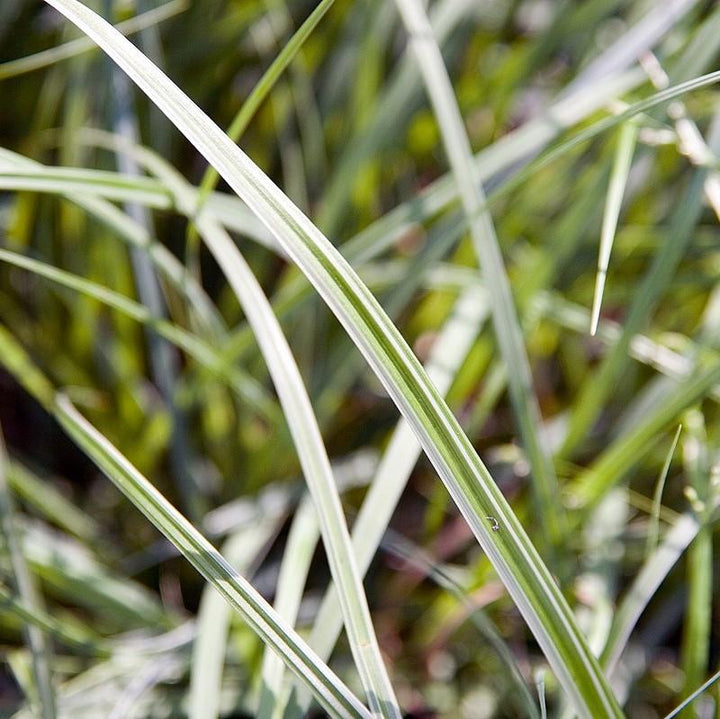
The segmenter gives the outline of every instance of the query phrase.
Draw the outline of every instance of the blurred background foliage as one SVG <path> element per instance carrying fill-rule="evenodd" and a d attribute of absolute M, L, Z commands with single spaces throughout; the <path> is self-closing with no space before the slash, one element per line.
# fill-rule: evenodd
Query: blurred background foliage
<path fill-rule="evenodd" d="M 699 166 L 678 134 L 677 120 L 663 105 L 638 117 L 639 135 L 614 244 L 598 336 L 588 334 L 602 216 L 618 141 L 617 127 L 565 152 L 492 201 L 492 211 L 525 334 L 538 396 L 570 515 L 576 511 L 578 481 L 647 419 L 660 415 L 679 383 L 674 361 L 694 376 L 720 362 L 717 208 L 704 199 Z M 254 379 L 269 411 L 238 399 L 225 380 L 173 348 L 164 370 L 153 365 L 152 332 L 89 297 L 2 262 L 0 269 L 0 322 L 54 385 L 66 388 L 88 417 L 170 498 L 218 541 L 254 507 L 272 527 L 249 570 L 260 590 L 271 598 L 289 522 L 304 482 L 261 355 L 252 341 L 243 341 L 236 363 Z M 338 246 L 446 173 L 447 165 L 435 119 L 406 49 L 406 38 L 392 2 L 337 0 L 252 121 L 239 144 Z M 9 457 L 7 474 L 27 530 L 26 553 L 42 588 L 48 613 L 67 631 L 78 631 L 95 649 L 55 637 L 54 673 L 69 695 L 83 686 L 90 713 L 102 705 L 98 685 L 118 701 L 128 689 L 124 680 L 154 656 L 140 653 L 133 668 L 104 660 L 98 642 L 178 628 L 196 613 L 204 584 L 73 445 L 9 370 L 0 370 L 0 419 Z M 542 655 L 429 465 L 419 461 L 366 583 L 378 633 L 403 707 L 414 716 L 524 717 L 498 641 L 531 686 Z M 435 0 L 430 7 L 474 151 L 482 151 L 541 115 L 588 67 L 660 4 L 639 0 Z M 0 141 L 3 147 L 48 165 L 118 171 L 118 156 L 95 143 L 87 127 L 119 132 L 128 117 L 140 142 L 156 151 L 197 186 L 205 163 L 160 113 L 95 49 L 15 75 L 10 62 L 74 40 L 79 33 L 39 0 L 0 0 Z M 591 527 L 613 524 L 587 512 L 568 539 L 564 588 L 572 603 L 593 613 L 596 595 L 582 578 L 603 576 L 612 602 L 621 598 L 645 559 L 652 497 L 678 423 L 686 425 L 668 474 L 660 518 L 663 527 L 693 509 L 685 496 L 688 485 L 711 507 L 720 420 L 715 389 L 709 386 L 666 419 L 616 466 L 601 496 L 603 507 L 620 487 L 619 525 L 595 547 Z M 312 5 L 304 1 L 202 0 L 176 3 L 168 17 L 132 35 L 134 42 L 224 128 Z M 329 453 L 356 485 L 342 495 L 350 524 L 398 414 L 335 320 L 317 298 L 307 293 L 280 316 L 314 403 Z M 463 288 L 476 279 L 470 240 L 456 230 L 458 207 L 452 204 L 407 227 L 379 257 L 354 263 L 423 360 Z M 1 246 L 46 262 L 145 303 L 133 254 L 113 230 L 57 194 L 6 191 L 0 194 Z M 528 505 L 527 471 L 490 325 L 484 328 L 453 382 L 448 401 L 533 538 L 542 521 Z M 688 687 L 688 566 L 682 559 L 663 580 L 633 635 L 633 671 L 626 690 L 629 717 L 663 717 Z M 673 83 L 717 68 L 720 13 L 715 2 L 676 2 L 676 17 L 650 46 Z M 167 207 L 145 215 L 151 234 L 199 278 L 229 334 L 244 327 L 243 315 L 217 267 L 192 241 L 187 219 Z M 251 711 L 262 647 L 238 622 L 226 655 L 224 717 Z M 184 716 L 189 644 L 181 641 L 162 655 L 167 665 L 132 716 Z M 0 636 L 7 658 L 0 681 L 0 710 L 12 716 L 30 682 L 17 612 L 0 608 Z M 562 447 L 569 426 L 602 381 L 601 369 L 635 303 L 633 332 L 646 336 L 646 354 L 623 351 L 581 436 Z M 237 242 L 269 297 L 282 298 L 298 277 L 282 257 L 238 232 Z M 712 85 L 681 98 L 686 115 L 707 140 L 718 108 L 718 92 Z M 307 625 L 329 578 L 322 551 L 317 551 L 300 617 Z M 696 685 L 718 668 L 719 614 L 714 610 L 703 644 Z M 162 303 L 175 326 L 194 329 L 184 296 L 162 279 Z M 154 2 L 88 2 L 116 24 L 152 9 Z M 711 530 L 710 555 L 702 570 L 712 576 L 711 608 L 717 592 L 717 538 Z M 631 103 L 656 91 L 644 74 L 621 97 Z M 679 258 L 647 280 L 663 247 L 681 246 Z M 264 513 L 262 501 L 276 487 L 288 501 L 282 512 Z M 515 163 L 490 179 L 488 191 L 504 186 L 520 167 Z M 340 673 L 348 668 L 347 648 L 341 643 L 332 660 Z M 589 126 L 608 113 L 603 107 L 574 129 Z M 554 683 L 548 674 L 546 692 L 555 707 Z"/>

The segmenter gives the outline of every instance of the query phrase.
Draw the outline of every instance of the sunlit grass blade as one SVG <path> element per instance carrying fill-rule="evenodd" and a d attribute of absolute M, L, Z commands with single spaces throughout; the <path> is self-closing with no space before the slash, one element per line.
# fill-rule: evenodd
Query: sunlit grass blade
<path fill-rule="evenodd" d="M 399 709 L 379 650 L 359 573 L 357 569 L 349 536 L 333 475 L 311 404 L 290 348 L 270 305 L 254 275 L 226 231 L 208 214 L 201 212 L 195 219 L 197 230 L 220 266 L 243 308 L 254 333 L 278 393 L 319 518 L 326 552 L 334 580 L 339 586 L 345 624 L 351 647 L 373 711 L 388 717 L 399 715 Z M 171 188 L 178 204 L 189 211 L 193 205 L 193 194 L 189 185 L 166 163 L 154 153 L 137 149 L 136 153 L 146 165 Z"/>
<path fill-rule="evenodd" d="M 101 18 L 74 0 L 50 0 L 52 4 L 89 35 L 133 78 L 170 120 L 176 124 L 276 236 L 293 260 L 300 266 L 355 341 L 399 408 L 409 418 L 425 449 L 532 630 L 580 715 L 591 717 L 618 717 L 622 714 L 561 593 L 508 504 L 462 430 L 402 337 L 373 297 L 328 240 L 297 210 L 239 148 L 145 57 Z M 494 532 L 485 517 L 495 517 L 500 530 Z"/>
<path fill-rule="evenodd" d="M 361 572 L 366 573 L 385 533 L 412 471 L 423 451 L 409 421 L 402 419 L 394 430 L 354 524 L 352 533 L 354 550 Z M 466 358 L 469 351 L 490 313 L 488 297 L 482 288 L 475 284 L 467 288 L 457 300 L 449 317 L 436 339 L 427 362 L 427 374 L 441 395 L 447 393 L 457 371 Z M 322 658 L 330 656 L 342 630 L 342 615 L 335 588 L 331 587 L 326 593 L 317 612 L 309 642 Z M 309 696 L 305 695 L 291 702 L 295 712 L 288 715 L 294 717 L 308 709 Z"/>
<path fill-rule="evenodd" d="M 508 384 L 517 422 L 531 469 L 532 485 L 537 504 L 537 510 L 543 517 L 541 532 L 548 546 L 557 552 L 563 529 L 563 507 L 558 501 L 558 486 L 550 453 L 540 435 L 542 422 L 524 342 L 498 240 L 482 187 L 475 172 L 471 147 L 444 62 L 427 16 L 420 0 L 397 0 L 397 5 L 404 22 L 439 124 L 444 144 L 468 222 L 474 249 L 489 295 L 496 337 L 502 357 L 508 369 Z"/>
<path fill-rule="evenodd" d="M 591 317 L 590 334 L 595 335 L 599 320 L 603 294 L 606 281 L 611 251 L 615 236 L 627 179 L 630 169 L 638 131 L 637 124 L 631 121 L 621 126 L 606 202 L 601 233 L 597 275 Z"/>

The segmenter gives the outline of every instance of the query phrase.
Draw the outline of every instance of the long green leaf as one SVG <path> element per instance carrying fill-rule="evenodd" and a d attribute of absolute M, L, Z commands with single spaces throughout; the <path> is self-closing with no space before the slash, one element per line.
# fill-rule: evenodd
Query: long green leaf
<path fill-rule="evenodd" d="M 314 412 L 289 345 L 267 299 L 247 263 L 237 249 L 228 234 L 211 216 L 202 212 L 195 219 L 197 229 L 223 271 L 242 306 L 255 335 L 278 393 L 319 518 L 326 552 L 334 580 L 339 588 L 345 623 L 351 648 L 372 709 L 382 716 L 399 717 L 399 709 L 379 649 L 361 579 L 355 560 L 347 527 L 330 465 Z M 172 188 L 179 204 L 189 211 L 193 201 L 192 188 L 160 158 L 148 151 L 141 154 L 147 164 Z"/>
<path fill-rule="evenodd" d="M 210 162 L 276 236 L 291 258 L 298 264 L 346 328 L 417 433 L 425 449 L 521 611 L 580 715 L 588 717 L 616 717 L 622 715 L 561 593 L 499 489 L 402 337 L 361 281 L 326 238 L 311 223 L 212 121 L 135 48 L 94 13 L 75 0 L 48 0 L 54 6 L 102 46 Z"/>
<path fill-rule="evenodd" d="M 539 405 L 534 391 L 530 365 L 492 217 L 488 209 L 484 192 L 473 163 L 471 147 L 447 71 L 430 23 L 420 0 L 396 0 L 429 95 L 432 103 L 469 227 L 474 250 L 489 294 L 496 337 L 503 360 L 507 367 L 509 389 L 515 415 L 531 469 L 532 485 L 538 511 L 544 518 L 540 531 L 548 547 L 557 550 L 561 540 L 563 525 L 563 507 L 559 501 L 558 484 L 548 446 L 540 436 L 542 421 Z"/>
<path fill-rule="evenodd" d="M 266 642 L 281 654 L 290 667 L 310 688 L 318 700 L 333 716 L 354 717 L 369 717 L 368 713 L 350 691 L 312 652 L 290 627 L 285 624 L 257 592 L 217 551 L 152 485 L 110 442 L 79 413 L 65 396 L 59 394 L 54 401 L 53 411 L 57 419 L 72 438 L 108 476 L 116 485 L 183 554 L 190 562 L 225 598 Z"/>

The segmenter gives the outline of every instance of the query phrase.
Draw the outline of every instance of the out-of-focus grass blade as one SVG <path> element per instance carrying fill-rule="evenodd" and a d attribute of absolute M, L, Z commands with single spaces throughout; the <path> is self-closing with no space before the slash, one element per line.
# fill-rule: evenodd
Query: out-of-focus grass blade
<path fill-rule="evenodd" d="M 290 530 L 278 577 L 274 606 L 277 612 L 291 625 L 295 624 L 310 565 L 319 537 L 319 527 L 314 508 L 307 496 L 300 504 L 296 510 Z M 284 667 L 275 654 L 265 651 L 261 675 L 262 679 L 258 719 L 270 719 L 281 715 L 280 695 L 282 684 Z"/>
<path fill-rule="evenodd" d="M 28 468 L 16 460 L 8 458 L 6 466 L 6 474 L 9 487 L 16 496 L 40 514 L 65 531 L 92 545 L 96 543 L 101 534 L 99 526 L 91 516 L 81 510 L 54 487 L 49 478 L 41 479 Z"/>
<path fill-rule="evenodd" d="M 241 138 L 255 114 L 269 94 L 277 81 L 295 57 L 307 39 L 325 14 L 333 4 L 335 0 L 321 0 L 312 12 L 294 34 L 282 47 L 270 66 L 257 83 L 242 105 L 228 129 L 226 133 L 235 143 Z M 207 169 L 201 181 L 196 212 L 201 210 L 209 193 L 213 190 L 220 176 L 211 164 Z"/>
<path fill-rule="evenodd" d="M 593 464 L 590 468 L 578 477 L 578 484 L 574 493 L 575 499 L 580 507 L 590 507 L 596 502 L 614 485 L 621 480 L 625 473 L 651 449 L 652 442 L 667 425 L 680 416 L 683 411 L 704 397 L 710 388 L 720 381 L 720 362 L 677 385 L 676 389 L 666 399 L 663 405 L 625 435 L 617 439 Z M 579 512 L 573 524 L 581 521 Z"/>
<path fill-rule="evenodd" d="M 93 636 L 89 629 L 83 631 L 74 626 L 56 619 L 46 612 L 35 607 L 31 607 L 15 596 L 0 582 L 0 602 L 2 606 L 2 611 L 13 613 L 25 622 L 31 624 L 56 641 L 86 655 L 107 658 L 111 656 L 112 652 L 107 643 L 100 636 Z"/>
<path fill-rule="evenodd" d="M 679 425 L 667 454 L 654 491 L 652 509 L 649 520 L 648 533 L 647 537 L 645 554 L 648 558 L 657 548 L 659 533 L 660 512 L 664 487 L 672 460 L 682 429 L 682 425 Z"/>
<path fill-rule="evenodd" d="M 117 310 L 150 328 L 185 352 L 203 366 L 224 379 L 237 393 L 264 417 L 275 424 L 279 419 L 276 405 L 262 386 L 256 380 L 241 369 L 226 362 L 210 343 L 166 320 L 152 316 L 147 308 L 120 294 L 98 284 L 59 269 L 53 266 L 16 253 L 0 249 L 0 262 L 5 262 L 20 267 L 61 285 L 81 293 Z"/>
<path fill-rule="evenodd" d="M 19 528 L 16 521 L 14 502 L 9 491 L 7 476 L 7 458 L 4 439 L 0 431 L 0 527 L 8 555 L 13 580 L 22 603 L 26 605 L 31 612 L 42 611 L 39 597 L 24 554 L 22 540 L 18 533 Z M 51 650 L 44 630 L 33 623 L 25 623 L 24 630 L 27 645 L 31 654 L 36 697 L 30 697 L 32 703 L 37 702 L 36 710 L 43 719 L 53 719 L 57 716 L 51 666 Z"/>
<path fill-rule="evenodd" d="M 32 168 L 19 168 L 12 170 L 4 168 L 0 171 L 0 187 L 5 190 L 23 190 L 59 194 L 74 192 L 84 193 L 91 196 L 100 194 L 109 199 L 119 201 L 130 202 L 169 209 L 174 205 L 171 195 L 155 182 L 148 178 L 123 175 L 115 172 L 66 167 L 50 168 L 35 164 Z"/>
<path fill-rule="evenodd" d="M 0 64 L 0 80 L 6 79 L 39 69 L 76 56 L 97 47 L 88 37 L 81 37 L 61 45 L 21 58 Z M 155 25 L 184 11 L 188 6 L 188 0 L 170 0 L 172 1 L 117 24 L 115 28 L 125 36 L 139 32 Z"/>
<path fill-rule="evenodd" d="M 42 577 L 47 594 L 56 596 L 62 600 L 86 608 L 121 629 L 131 629 L 152 624 L 160 628 L 168 628 L 176 624 L 177 619 L 161 605 L 156 595 L 140 584 L 121 575 L 103 564 L 81 544 L 67 536 L 34 523 L 26 526 L 23 538 L 23 552 L 34 573 Z"/>
<path fill-rule="evenodd" d="M 135 80 L 172 122 L 176 124 L 276 236 L 293 260 L 301 267 L 355 341 L 399 407 L 411 421 L 426 450 L 529 625 L 580 715 L 590 717 L 620 717 L 620 710 L 561 593 L 505 499 L 455 419 L 402 337 L 373 297 L 333 246 L 221 130 L 144 56 L 95 13 L 74 0 L 48 0 L 91 37 Z"/>
<path fill-rule="evenodd" d="M 712 619 L 714 562 L 713 557 L 713 534 L 710 522 L 716 498 L 712 493 L 718 489 L 711 487 L 711 467 L 704 418 L 700 410 L 695 409 L 688 412 L 685 419 L 686 433 L 683 446 L 684 463 L 689 481 L 686 492 L 692 508 L 697 513 L 700 526 L 697 535 L 688 549 L 686 571 L 688 595 L 684 619 L 680 661 L 684 675 L 683 696 L 689 696 L 702 683 L 708 668 Z M 692 709 L 688 709 L 682 713 L 686 719 L 693 719 L 699 715 Z"/>
<path fill-rule="evenodd" d="M 621 126 L 619 139 L 609 185 L 602 225 L 598 261 L 598 267 L 591 318 L 590 334 L 595 335 L 597 330 L 610 256 L 615 235 L 627 179 L 630 169 L 638 131 L 636 122 L 630 121 Z"/>
<path fill-rule="evenodd" d="M 601 654 L 601 663 L 611 677 L 616 671 L 617 663 L 640 616 L 659 587 L 697 534 L 700 525 L 693 513 L 685 513 L 678 520 L 665 534 L 657 549 L 647 560 L 626 592 L 616 611 L 606 645 Z"/>
<path fill-rule="evenodd" d="M 550 549 L 558 551 L 563 529 L 563 508 L 559 500 L 558 485 L 547 444 L 540 436 L 542 422 L 524 342 L 498 240 L 482 187 L 474 167 L 471 147 L 447 71 L 430 23 L 420 0 L 396 0 L 433 106 L 469 227 L 474 249 L 489 296 L 496 336 L 503 360 L 507 367 L 510 394 L 523 443 L 531 469 L 532 487 L 537 504 L 537 510 L 543 517 L 540 531 Z"/>
<path fill-rule="evenodd" d="M 568 86 L 571 91 L 580 79 L 592 85 L 606 75 L 636 61 L 638 57 L 649 50 L 667 33 L 697 4 L 697 0 L 675 0 L 677 1 L 650 6 L 647 13 L 636 24 L 629 28 L 598 58 L 587 65 L 583 70 L 580 77 Z"/>
<path fill-rule="evenodd" d="M 339 585 L 345 625 L 351 648 L 372 709 L 383 716 L 399 716 L 399 708 L 378 646 L 337 489 L 314 412 L 290 348 L 270 305 L 254 275 L 227 232 L 208 214 L 201 213 L 194 219 L 198 231 L 223 271 L 246 314 L 275 385 L 319 518 L 324 544 L 334 581 Z M 192 189 L 175 170 L 151 151 L 136 151 L 146 164 L 171 188 L 178 204 L 190 212 L 193 201 Z"/>
<path fill-rule="evenodd" d="M 631 306 L 623 325 L 623 331 L 619 340 L 604 358 L 599 370 L 588 377 L 580 392 L 579 397 L 569 421 L 567 435 L 560 450 L 560 456 L 567 457 L 586 436 L 608 396 L 615 388 L 620 375 L 628 361 L 628 348 L 633 335 L 641 330 L 659 301 L 693 236 L 693 230 L 701 217 L 705 170 L 696 170 L 685 194 L 679 201 L 672 218 L 670 230 L 661 246 L 655 254 L 651 265 L 633 297 Z"/>

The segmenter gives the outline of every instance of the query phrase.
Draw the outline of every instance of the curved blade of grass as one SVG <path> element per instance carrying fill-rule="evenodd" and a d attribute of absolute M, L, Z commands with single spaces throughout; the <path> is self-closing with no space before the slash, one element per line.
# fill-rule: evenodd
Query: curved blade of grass
<path fill-rule="evenodd" d="M 621 127 L 619 140 L 609 185 L 601 233 L 596 282 L 591 316 L 590 335 L 596 334 L 611 251 L 613 245 L 627 179 L 630 169 L 638 131 L 637 124 L 631 121 L 626 123 Z"/>
<path fill-rule="evenodd" d="M 14 503 L 9 490 L 6 473 L 7 461 L 4 438 L 0 431 L 0 530 L 4 538 L 4 548 L 8 553 L 12 578 L 20 598 L 31 612 L 41 611 L 40 600 L 24 554 L 16 520 Z M 25 623 L 23 628 L 27 646 L 32 657 L 34 686 L 37 696 L 30 699 L 37 699 L 38 704 L 35 708 L 43 719 L 55 719 L 57 714 L 50 662 L 51 654 L 45 631 L 33 623 Z"/>
<path fill-rule="evenodd" d="M 422 451 L 422 447 L 415 434 L 412 425 L 405 419 L 401 419 L 394 430 L 353 526 L 352 538 L 356 558 L 362 573 L 367 572 L 388 526 L 412 471 Z M 477 283 L 467 288 L 457 300 L 449 318 L 436 339 L 429 357 L 426 370 L 431 381 L 441 395 L 446 394 L 459 367 L 465 359 L 490 312 L 487 294 Z M 324 596 L 316 615 L 309 643 L 322 658 L 330 656 L 342 630 L 342 616 L 335 587 L 330 587 Z M 307 712 L 310 696 L 305 695 L 289 700 L 289 706 L 294 708 L 287 716 L 297 717 Z"/>
<path fill-rule="evenodd" d="M 290 623 L 295 623 L 306 584 L 311 562 L 320 534 L 318 520 L 306 495 L 300 503 L 296 511 L 284 551 L 275 593 L 275 608 Z M 272 655 L 266 651 L 262 671 L 263 680 L 259 711 L 259 717 L 281 717 L 291 688 L 283 683 L 283 666 L 277 664 Z M 368 484 L 374 473 L 376 461 L 367 454 L 362 452 L 334 464 L 333 471 L 340 489 Z M 353 547 L 361 571 L 367 571 L 358 550 L 361 544 L 358 540 L 358 528 L 357 521 L 353 528 Z M 334 593 L 334 607 L 337 611 L 337 633 L 342 632 L 342 613 L 333 587 L 327 591 Z M 311 699 L 303 692 L 309 706 Z"/>
<path fill-rule="evenodd" d="M 211 163 L 273 233 L 312 282 L 349 333 L 417 433 L 425 449 L 520 610 L 581 716 L 601 718 L 623 716 L 561 593 L 499 489 L 404 340 L 373 297 L 332 245 L 222 131 L 151 63 L 107 23 L 75 0 L 48 0 L 55 7 L 103 47 Z M 485 519 L 489 515 L 496 519 L 500 529 L 494 532 Z"/>
<path fill-rule="evenodd" d="M 69 192 L 81 192 L 90 195 L 100 194 L 108 199 L 125 202 L 136 202 L 140 204 L 170 209 L 173 203 L 171 197 L 159 187 L 157 183 L 148 178 L 128 176 L 113 172 L 67 167 L 48 168 L 38 165 L 31 168 L 18 168 L 14 170 L 3 169 L 0 174 L 3 190 L 29 190 L 48 193 L 63 194 Z"/>
<path fill-rule="evenodd" d="M 563 531 L 563 511 L 558 499 L 558 485 L 549 451 L 540 436 L 542 421 L 538 402 L 534 392 L 529 362 L 498 240 L 482 187 L 474 168 L 471 147 L 447 71 L 430 23 L 420 0 L 396 0 L 430 98 L 432 103 L 469 227 L 474 250 L 489 294 L 495 332 L 502 357 L 508 369 L 508 384 L 516 419 L 531 469 L 532 485 L 538 511 L 543 517 L 541 532 L 548 547 L 557 550 Z"/>
<path fill-rule="evenodd" d="M 254 275 L 226 231 L 208 214 L 201 212 L 194 218 L 197 229 L 221 268 L 242 306 L 254 333 L 276 388 L 319 518 L 325 548 L 333 578 L 339 588 L 344 619 L 350 645 L 372 709 L 382 716 L 394 717 L 400 714 L 374 632 L 360 574 L 357 568 L 348 531 L 331 468 L 314 412 L 290 348 L 270 305 Z M 136 148 L 135 152 L 173 192 L 178 204 L 189 211 L 194 203 L 192 189 L 177 172 L 154 153 Z"/>
<path fill-rule="evenodd" d="M 370 715 L 349 690 L 311 651 L 289 626 L 284 623 L 254 589 L 210 544 L 127 460 L 111 443 L 78 412 L 65 396 L 58 395 L 50 408 L 60 423 L 77 444 L 82 448 L 116 485 L 181 552 L 190 562 L 225 598 L 266 642 L 281 654 L 290 667 L 311 689 L 318 700 L 333 716 L 354 717 L 369 717 Z"/>
<path fill-rule="evenodd" d="M 658 548 L 647 560 L 626 592 L 616 611 L 606 644 L 599 659 L 611 678 L 615 670 L 619 659 L 640 616 L 663 581 L 697 534 L 700 525 L 693 513 L 686 513 L 666 532 Z"/>
<path fill-rule="evenodd" d="M 0 80 L 6 79 L 39 69 L 76 56 L 97 47 L 88 37 L 81 37 L 61 45 L 21 58 L 0 64 Z M 167 3 L 129 19 L 115 25 L 116 29 L 124 35 L 130 35 L 141 31 L 153 26 L 182 12 L 188 7 L 188 0 L 172 0 Z"/>

